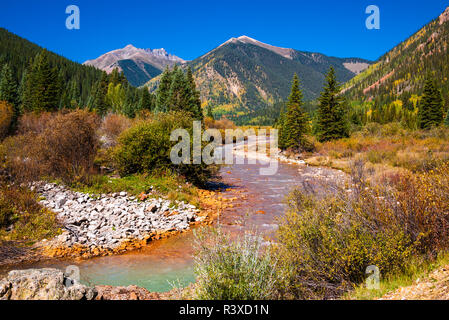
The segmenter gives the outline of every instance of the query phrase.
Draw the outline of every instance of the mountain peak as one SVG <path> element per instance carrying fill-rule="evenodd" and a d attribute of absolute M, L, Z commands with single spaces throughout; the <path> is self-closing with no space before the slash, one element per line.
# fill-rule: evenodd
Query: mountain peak
<path fill-rule="evenodd" d="M 237 38 L 237 39 L 241 41 L 245 41 L 260 42 L 257 40 L 252 38 L 245 35 L 243 35 Z"/>
<path fill-rule="evenodd" d="M 285 48 L 273 46 L 262 42 L 245 35 L 243 35 L 237 38 L 232 38 L 227 41 L 220 46 L 222 46 L 229 43 L 239 43 L 237 42 L 254 45 L 264 48 L 282 56 L 288 59 L 293 59 L 293 54 L 294 50 L 289 48 Z"/>
<path fill-rule="evenodd" d="M 107 72 L 110 73 L 115 69 L 123 71 L 132 85 L 139 86 L 145 83 L 150 79 L 162 72 L 167 66 L 172 66 L 177 63 L 185 63 L 185 60 L 169 53 L 164 49 L 144 49 L 136 48 L 133 44 L 129 44 L 123 48 L 111 51 L 95 59 L 84 62 L 85 65 L 90 65 Z"/>
<path fill-rule="evenodd" d="M 449 6 L 439 17 L 439 24 L 441 25 L 447 21 L 449 21 Z"/>

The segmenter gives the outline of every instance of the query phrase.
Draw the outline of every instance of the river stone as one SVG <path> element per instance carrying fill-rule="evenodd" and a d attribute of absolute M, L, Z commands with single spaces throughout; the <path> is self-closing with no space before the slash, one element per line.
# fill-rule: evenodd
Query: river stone
<path fill-rule="evenodd" d="M 10 272 L 7 277 L 0 281 L 0 300 L 86 300 L 91 300 L 95 298 L 96 294 L 96 290 L 75 282 L 74 280 L 64 276 L 63 271 L 48 268 L 46 269 L 15 270 Z M 75 285 L 65 286 L 71 283 Z"/>
<path fill-rule="evenodd" d="M 136 201 L 134 197 L 128 197 L 126 192 L 97 196 L 92 196 L 79 192 L 74 192 L 63 186 L 41 182 L 32 183 L 43 198 L 42 204 L 49 208 L 57 207 L 57 218 L 70 233 L 70 237 L 60 237 L 58 242 L 69 247 L 77 243 L 89 247 L 100 244 L 106 249 L 114 249 L 123 241 L 129 238 L 140 238 L 153 232 L 162 230 L 189 229 L 189 223 L 200 218 L 196 215 L 199 211 L 196 207 L 180 201 L 172 201 L 159 198 L 147 199 L 141 202 Z M 167 211 L 177 211 L 177 216 L 167 216 Z M 118 240 L 112 243 L 103 239 Z"/>

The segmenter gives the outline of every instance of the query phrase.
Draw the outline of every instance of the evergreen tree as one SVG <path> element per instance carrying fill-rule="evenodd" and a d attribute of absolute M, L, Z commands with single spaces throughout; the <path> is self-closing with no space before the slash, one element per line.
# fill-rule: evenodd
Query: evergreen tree
<path fill-rule="evenodd" d="M 291 92 L 288 100 L 286 113 L 281 118 L 281 149 L 290 149 L 299 150 L 307 148 L 307 141 L 305 136 L 310 130 L 307 115 L 303 109 L 303 95 L 300 89 L 300 82 L 296 73 L 293 78 Z"/>
<path fill-rule="evenodd" d="M 21 109 L 23 109 L 23 104 L 25 96 L 26 87 L 28 76 L 28 69 L 25 69 L 22 75 L 21 81 L 18 90 L 18 101 L 20 106 L 22 106 Z"/>
<path fill-rule="evenodd" d="M 123 114 L 128 117 L 131 118 L 135 118 L 137 109 L 139 109 L 135 106 L 137 105 L 136 100 L 136 90 L 134 90 L 129 87 L 128 86 L 126 94 L 124 107 L 122 109 Z"/>
<path fill-rule="evenodd" d="M 190 96 L 189 99 L 189 108 L 191 111 L 194 119 L 201 120 L 201 122 L 204 118 L 204 117 L 201 105 L 200 92 L 197 90 L 195 81 L 193 77 L 192 71 L 190 67 L 188 67 L 187 74 L 186 76 L 188 85 L 190 86 L 189 91 Z"/>
<path fill-rule="evenodd" d="M 156 107 L 158 112 L 164 112 L 168 111 L 169 107 L 168 107 L 170 95 L 170 90 L 172 82 L 172 71 L 167 67 L 163 73 L 158 87 L 156 93 L 157 98 L 156 103 Z"/>
<path fill-rule="evenodd" d="M 108 111 L 109 107 L 107 101 L 107 96 L 109 84 L 108 83 L 108 76 L 105 71 L 104 73 L 103 71 L 101 79 L 97 86 L 94 103 L 94 108 L 99 115 L 102 116 L 106 115 Z"/>
<path fill-rule="evenodd" d="M 9 65 L 5 64 L 2 69 L 0 77 L 0 100 L 9 102 L 11 105 L 16 106 L 18 105 L 18 93 L 16 81 L 13 78 L 11 69 Z"/>
<path fill-rule="evenodd" d="M 173 76 L 171 85 L 169 93 L 168 105 L 170 111 L 184 111 L 193 112 L 190 109 L 190 103 L 189 105 L 191 95 L 190 90 L 190 86 L 188 85 L 186 77 L 183 71 L 179 68 L 175 66 L 173 70 Z"/>
<path fill-rule="evenodd" d="M 11 104 L 13 109 L 13 114 L 9 130 L 12 133 L 16 128 L 18 119 L 20 115 L 20 112 L 18 94 L 17 85 L 15 81 L 12 76 L 12 72 L 10 66 L 7 64 L 5 64 L 2 69 L 0 76 L 0 101 L 5 101 Z"/>
<path fill-rule="evenodd" d="M 153 104 L 152 97 L 149 91 L 147 86 L 146 86 L 142 89 L 141 100 L 140 98 L 139 109 L 141 110 L 145 110 L 152 111 L 153 109 Z"/>
<path fill-rule="evenodd" d="M 443 101 L 441 93 L 429 75 L 426 80 L 423 95 L 421 101 L 419 105 L 418 120 L 418 124 L 419 128 L 424 129 L 429 129 L 442 123 L 444 119 L 444 114 Z"/>
<path fill-rule="evenodd" d="M 212 110 L 212 109 L 211 105 L 207 105 L 206 111 L 206 115 L 207 117 L 213 119 L 211 120 L 215 120 L 214 117 Z"/>
<path fill-rule="evenodd" d="M 32 92 L 32 109 L 35 111 L 53 111 L 57 110 L 59 106 L 60 90 L 57 68 L 51 68 L 48 58 L 48 52 L 44 49 L 37 57 L 32 77 L 28 79 L 33 81 L 29 85 L 33 87 Z"/>
<path fill-rule="evenodd" d="M 110 83 L 113 83 L 113 85 L 116 85 L 120 83 L 121 81 L 120 74 L 117 68 L 114 68 L 110 76 Z"/>
<path fill-rule="evenodd" d="M 340 94 L 340 87 L 336 79 L 335 71 L 332 66 L 326 78 L 327 83 L 319 99 L 319 104 L 317 112 L 317 131 L 318 137 L 321 142 L 348 137 L 349 135 L 349 125 L 345 110 L 345 103 L 344 99 Z"/>

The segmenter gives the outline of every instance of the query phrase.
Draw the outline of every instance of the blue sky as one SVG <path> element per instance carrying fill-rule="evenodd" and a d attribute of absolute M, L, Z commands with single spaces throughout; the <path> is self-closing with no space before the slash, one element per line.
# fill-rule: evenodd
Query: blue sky
<path fill-rule="evenodd" d="M 400 0 L 347 0 L 343 1 L 317 0 L 250 0 L 229 0 L 213 1 L 191 0 L 128 0 L 124 1 L 104 0 L 0 0 L 0 26 L 25 38 L 75 61 L 82 62 L 131 43 L 137 47 L 146 48 L 164 48 L 169 52 L 188 60 L 198 57 L 231 38 L 246 35 L 269 44 L 341 57 L 359 57 L 374 60 L 439 15 L 449 4 L 442 0 L 410 1 Z M 365 26 L 365 9 L 370 4 L 378 5 L 381 15 L 381 30 L 367 30 Z M 81 15 L 81 30 L 69 30 L 65 28 L 66 8 L 70 4 L 78 5 Z"/>

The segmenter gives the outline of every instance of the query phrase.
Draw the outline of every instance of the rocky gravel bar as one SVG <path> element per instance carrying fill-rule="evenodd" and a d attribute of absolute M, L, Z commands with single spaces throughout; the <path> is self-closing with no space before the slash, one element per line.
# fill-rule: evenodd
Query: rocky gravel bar
<path fill-rule="evenodd" d="M 201 222 L 204 218 L 198 215 L 200 211 L 195 206 L 178 201 L 171 201 L 159 198 L 140 201 L 124 192 L 108 194 L 92 195 L 72 191 L 63 186 L 51 183 L 33 183 L 31 189 L 39 194 L 40 203 L 57 214 L 58 221 L 63 225 L 63 233 L 53 240 L 52 246 L 78 247 L 90 248 L 98 253 L 108 249 L 113 250 L 122 245 L 123 242 L 146 240 L 151 235 L 167 232 L 178 232 L 188 229 L 191 223 Z"/>

